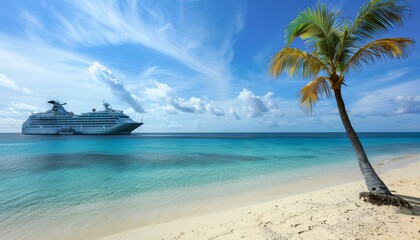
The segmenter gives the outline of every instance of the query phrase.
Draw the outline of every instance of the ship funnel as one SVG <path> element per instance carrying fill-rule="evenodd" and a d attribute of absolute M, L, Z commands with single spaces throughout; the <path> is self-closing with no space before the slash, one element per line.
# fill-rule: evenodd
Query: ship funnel
<path fill-rule="evenodd" d="M 103 104 L 106 110 L 112 110 L 111 105 L 108 103 L 104 101 Z"/>
<path fill-rule="evenodd" d="M 63 105 L 67 104 L 66 103 L 62 104 L 57 101 L 52 100 L 47 102 L 53 105 L 53 106 L 51 110 L 54 112 L 62 113 L 64 114 L 68 112 L 64 109 Z"/>

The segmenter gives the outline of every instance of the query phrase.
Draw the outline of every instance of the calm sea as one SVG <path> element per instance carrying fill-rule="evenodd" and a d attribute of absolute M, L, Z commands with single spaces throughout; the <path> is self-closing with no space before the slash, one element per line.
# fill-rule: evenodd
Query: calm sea
<path fill-rule="evenodd" d="M 214 206 L 223 206 L 226 202 L 219 199 L 240 200 L 239 196 L 258 194 L 265 191 L 286 189 L 291 182 L 314 178 L 331 172 L 357 167 L 355 156 L 346 135 L 342 133 L 216 133 L 212 134 L 135 134 L 128 136 L 29 136 L 18 134 L 0 134 L 0 239 L 46 239 L 87 238 L 144 224 L 173 219 L 186 213 L 193 214 Z M 390 158 L 420 154 L 420 133 L 361 133 L 361 139 L 372 162 L 379 162 Z"/>

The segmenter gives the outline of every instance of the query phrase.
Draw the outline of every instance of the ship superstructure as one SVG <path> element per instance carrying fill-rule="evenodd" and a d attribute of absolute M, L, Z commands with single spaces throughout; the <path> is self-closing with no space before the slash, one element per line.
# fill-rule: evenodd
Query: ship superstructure
<path fill-rule="evenodd" d="M 47 102 L 53 105 L 51 109 L 45 112 L 32 114 L 22 125 L 22 133 L 26 134 L 103 134 L 117 135 L 124 134 L 131 134 L 131 132 L 143 124 L 143 122 L 135 122 L 120 110 L 116 110 L 112 109 L 110 104 L 104 102 L 105 111 L 96 111 L 96 109 L 92 109 L 92 112 L 83 113 L 80 115 L 76 115 L 72 112 L 67 112 L 63 106 L 67 103 L 62 104 L 56 100 Z"/>

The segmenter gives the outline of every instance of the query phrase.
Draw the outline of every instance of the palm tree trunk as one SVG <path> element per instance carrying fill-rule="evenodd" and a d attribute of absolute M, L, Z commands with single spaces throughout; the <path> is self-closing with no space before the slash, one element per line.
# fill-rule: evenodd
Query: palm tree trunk
<path fill-rule="evenodd" d="M 342 98 L 341 92 L 341 88 L 337 89 L 334 89 L 335 96 L 340 115 L 347 134 L 355 152 L 357 156 L 359 165 L 360 168 L 369 192 L 364 192 L 360 193 L 359 197 L 364 199 L 364 201 L 369 202 L 373 204 L 380 205 L 393 205 L 399 207 L 404 207 L 409 209 L 413 209 L 410 203 L 398 196 L 393 195 L 387 187 L 374 170 L 368 159 L 363 147 L 357 135 L 352 126 L 349 118 L 347 114 L 344 102 Z"/>
<path fill-rule="evenodd" d="M 374 170 L 368 159 L 363 147 L 359 139 L 357 134 L 354 130 L 352 126 L 349 118 L 347 114 L 344 102 L 342 98 L 341 92 L 341 88 L 334 90 L 336 100 L 342 122 L 344 126 L 349 139 L 357 156 L 358 162 L 362 173 L 369 191 L 373 193 L 388 194 L 392 194 Z"/>

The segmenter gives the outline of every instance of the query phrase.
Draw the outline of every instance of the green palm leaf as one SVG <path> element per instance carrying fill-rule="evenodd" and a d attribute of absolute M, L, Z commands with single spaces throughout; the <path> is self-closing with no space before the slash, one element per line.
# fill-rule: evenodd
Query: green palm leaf
<path fill-rule="evenodd" d="M 365 65 L 369 65 L 388 58 L 395 58 L 399 59 L 405 57 L 410 49 L 414 42 L 412 39 L 404 38 L 386 38 L 373 41 L 360 48 L 349 60 L 346 64 L 341 75 L 343 76 L 344 73 L 352 69 L 359 68 Z"/>
<path fill-rule="evenodd" d="M 402 0 L 367 0 L 353 21 L 341 17 L 341 12 L 337 10 L 329 10 L 325 4 L 318 4 L 314 7 L 299 12 L 297 16 L 287 27 L 285 31 L 285 38 L 286 46 L 272 57 L 270 71 L 274 76 L 278 76 L 281 72 L 285 72 L 292 76 L 308 77 L 313 78 L 320 74 L 327 76 L 320 79 L 328 79 L 329 87 L 339 91 L 344 83 L 344 75 L 348 72 L 388 58 L 404 58 L 415 41 L 407 38 L 387 38 L 371 41 L 375 34 L 390 30 L 395 26 L 403 24 L 408 17 L 410 12 L 408 1 Z M 302 94 L 305 105 L 312 107 L 313 103 L 319 98 L 319 90 L 315 87 L 314 82 L 305 87 L 304 91 L 314 90 L 313 94 Z M 305 50 L 289 47 L 297 36 L 304 40 Z M 328 86 L 320 83 L 315 86 Z"/>
<path fill-rule="evenodd" d="M 398 26 L 403 24 L 411 14 L 411 11 L 409 1 L 401 0 L 373 0 L 369 1 L 366 1 L 360 9 L 355 19 L 351 28 L 351 33 L 355 36 L 358 41 L 365 41 L 374 38 L 378 33 L 385 32 L 391 30 L 394 26 Z"/>
<path fill-rule="evenodd" d="M 325 96 L 329 96 L 334 93 L 341 120 L 355 152 L 369 192 L 360 194 L 367 201 L 380 205 L 384 204 L 414 209 L 407 201 L 397 196 L 393 195 L 376 173 L 369 161 L 361 143 L 349 119 L 341 92 L 345 74 L 350 70 L 360 68 L 365 65 L 369 65 L 387 58 L 404 58 L 415 41 L 408 38 L 388 38 L 373 40 L 376 34 L 390 30 L 395 26 L 403 24 L 410 12 L 408 1 L 402 0 L 368 0 L 361 8 L 354 21 L 342 21 L 339 17 L 340 12 L 335 10 L 329 11 L 325 5 L 319 4 L 314 8 L 310 8 L 298 13 L 297 17 L 290 23 L 285 31 L 285 40 L 287 46 L 274 55 L 271 61 L 270 72 L 276 77 L 282 72 L 287 72 L 290 76 L 299 75 L 314 78 L 300 90 L 300 103 L 311 111 L 317 100 Z M 306 51 L 289 47 L 296 37 L 302 38 L 305 44 Z M 317 76 L 321 73 L 325 76 Z"/>
<path fill-rule="evenodd" d="M 334 10 L 330 11 L 325 4 L 319 4 L 314 8 L 309 8 L 299 13 L 297 17 L 288 25 L 285 31 L 285 36 L 286 44 L 290 45 L 296 37 L 302 38 L 307 46 L 315 49 L 316 53 L 323 55 L 327 60 L 333 56 L 335 47 L 339 41 L 339 24 L 338 17 L 341 11 Z"/>

